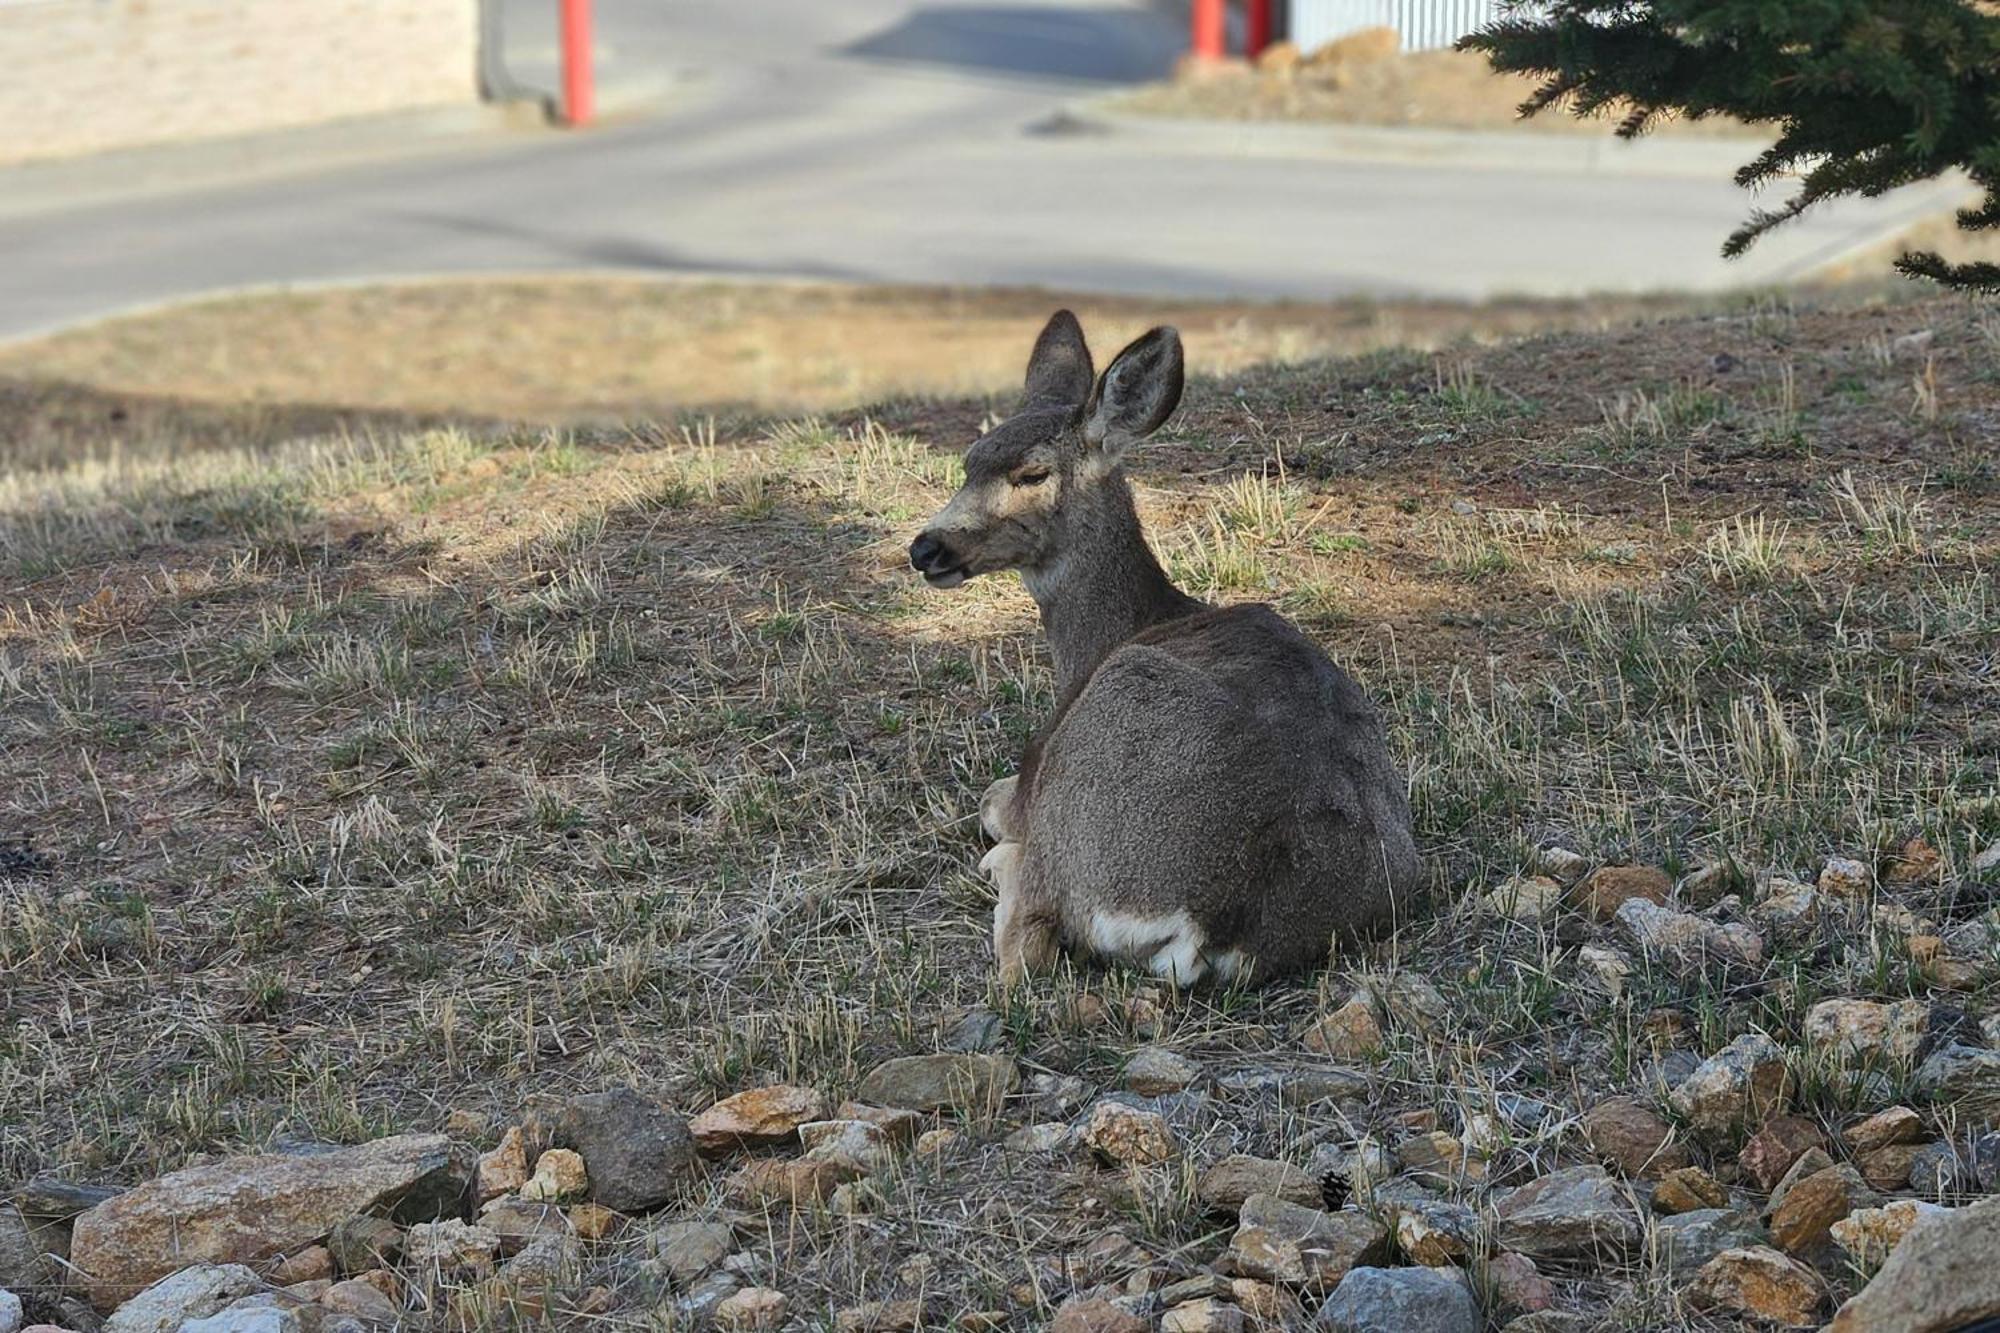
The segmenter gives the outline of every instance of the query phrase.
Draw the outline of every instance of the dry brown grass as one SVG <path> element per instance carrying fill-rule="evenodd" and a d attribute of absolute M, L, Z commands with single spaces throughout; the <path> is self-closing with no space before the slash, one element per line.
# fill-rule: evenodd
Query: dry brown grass
<path fill-rule="evenodd" d="M 1237 1149 L 1293 1158 L 1434 1111 L 1448 1127 L 1501 1091 L 1577 1106 L 1642 1077 L 1649 1010 L 1673 1008 L 1704 1050 L 1754 1023 L 1786 1038 L 1818 992 L 1905 994 L 1913 978 L 1867 931 L 1829 930 L 1747 979 L 1641 973 L 1618 1005 L 1575 983 L 1584 923 L 1538 932 L 1476 916 L 1470 904 L 1551 839 L 1598 857 L 1807 870 L 1829 851 L 1868 856 L 1921 832 L 1944 856 L 1939 876 L 1897 895 L 1949 922 L 1992 910 L 1996 881 L 1965 862 L 2000 833 L 1993 565 L 2000 548 L 2000 325 L 1990 309 L 1938 301 L 1880 310 L 1760 309 L 1436 353 L 1393 351 L 1205 376 L 1136 473 L 1154 539 L 1178 577 L 1209 597 L 1274 599 L 1361 677 L 1387 709 L 1439 890 L 1438 917 L 1346 953 L 1323 975 L 1249 994 L 1164 995 L 1123 971 L 1069 970 L 1004 1003 L 988 990 L 974 803 L 1049 707 L 1049 675 L 1027 599 L 1010 578 L 932 594 L 901 568 L 907 536 L 950 490 L 958 451 L 997 404 L 984 396 L 899 401 L 827 416 L 566 430 L 391 426 L 286 443 L 291 408 L 231 449 L 12 472 L 0 487 L 0 829 L 0 1140 L 0 1174 L 130 1179 L 291 1130 L 338 1139 L 437 1123 L 452 1106 L 512 1116 L 529 1093 L 629 1080 L 692 1112 L 720 1093 L 779 1077 L 842 1092 L 877 1058 L 933 1048 L 961 1009 L 993 1003 L 1027 1068 L 1108 1085 L 1140 1038 L 1124 1016 L 1135 994 L 1157 1002 L 1163 1040 L 1219 1073 L 1314 1064 L 1294 1034 L 1363 969 L 1414 967 L 1446 991 L 1455 1021 L 1432 1038 L 1397 1032 L 1358 1103 L 1294 1109 L 1259 1091 L 1220 1091 L 1184 1123 L 1191 1163 Z M 1191 1167 L 1135 1182 L 1070 1159 L 1014 1159 L 977 1125 L 957 1149 L 892 1176 L 879 1215 L 754 1218 L 748 1248 L 802 1311 L 921 1294 L 937 1319 L 995 1307 L 1034 1327 L 1079 1277 L 1061 1261 L 1110 1228 L 1155 1253 L 1206 1261 L 1221 1241 L 1190 1195 Z M 1565 1276 L 1564 1298 L 1635 1330 L 1683 1323 L 1670 1292 L 1643 1266 Z M 1576 1153 L 1570 1120 L 1497 1148 L 1496 1181 Z M 594 1253 L 590 1271 L 625 1293 L 612 1327 L 646 1326 L 629 1243 Z M 1918 367 L 1889 337 L 1931 329 Z"/>

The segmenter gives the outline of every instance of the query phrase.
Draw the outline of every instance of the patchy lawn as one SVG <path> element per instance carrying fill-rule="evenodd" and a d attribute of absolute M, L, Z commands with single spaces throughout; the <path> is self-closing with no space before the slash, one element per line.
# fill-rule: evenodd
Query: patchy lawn
<path fill-rule="evenodd" d="M 120 351 L 118 389 L 189 396 L 241 372 L 276 398 L 387 414 L 347 422 L 289 406 L 223 409 L 234 446 L 161 457 L 132 449 L 0 478 L 0 1175 L 128 1182 L 286 1132 L 341 1141 L 441 1123 L 454 1108 L 505 1126 L 532 1096 L 630 1082 L 690 1114 L 730 1091 L 781 1080 L 844 1096 L 883 1057 L 936 1050 L 978 1008 L 1030 1078 L 1000 1114 L 888 1172 L 867 1215 L 732 1207 L 720 1167 L 683 1215 L 732 1215 L 753 1270 L 804 1318 L 876 1298 L 921 1299 L 931 1328 L 979 1310 L 1034 1328 L 1075 1288 L 1211 1264 L 1232 1229 L 1197 1198 L 1198 1168 L 1233 1151 L 1305 1163 L 1437 1127 L 1470 1142 L 1484 1174 L 1441 1187 L 1465 1202 L 1589 1156 L 1575 1114 L 1757 1028 L 1787 1048 L 1804 1116 L 1825 1129 L 1914 1093 L 1908 1069 L 1842 1081 L 1803 1045 L 1802 1018 L 1820 997 L 1906 998 L 1991 1016 L 2000 871 L 1971 864 L 2000 834 L 2000 469 L 2000 314 L 1939 299 L 1876 309 L 1758 308 L 1506 342 L 1281 362 L 1269 341 L 1191 383 L 1185 407 L 1136 465 L 1143 511 L 1170 572 L 1203 597 L 1274 600 L 1362 679 L 1387 712 L 1436 886 L 1435 915 L 1264 992 L 1175 995 L 1125 971 L 1070 969 L 1004 1002 L 989 990 L 975 803 L 1051 705 L 1030 601 L 1011 577 L 932 593 L 903 568 L 907 538 L 953 487 L 959 452 L 1007 396 L 911 397 L 827 414 L 528 429 L 397 416 L 465 407 L 507 375 L 346 355 L 292 365 L 310 335 L 270 328 L 271 353 L 206 368 L 136 328 L 74 335 Z M 1662 866 L 1694 906 L 1848 855 L 1879 871 L 1882 884 L 1792 934 L 1768 929 L 1757 966 L 1670 968 L 1575 909 L 1523 925 L 1485 911 L 1481 900 L 1556 843 L 1596 862 Z M 1222 1082 L 1173 1111 L 1180 1147 L 1168 1167 L 1106 1171 L 1076 1152 L 1013 1153 L 1005 1134 L 1058 1113 L 1064 1078 L 1104 1090 L 1144 1043 L 1166 1044 Z M 1450 1009 L 1428 1032 L 1392 1018 L 1379 1055 L 1330 1062 L 1299 1035 L 1364 981 L 1398 968 L 1430 979 Z M 1695 1321 L 1652 1257 L 1549 1266 L 1562 1302 L 1633 1330 Z M 588 1251 L 597 1320 L 615 1329 L 664 1326 L 636 1270 L 643 1226 Z M 1336 1100 L 1300 1103 L 1256 1077 L 1337 1064 L 1361 1077 Z M 347 349 L 395 293 L 312 297 Z M 1970 957 L 1970 990 L 1938 991 L 1913 932 Z M 1694 1159 L 1754 1206 L 1731 1141 L 1690 1140 Z M 556 370 L 494 397 L 494 419 L 557 404 Z M 1621 948 L 1633 970 L 1612 1000 L 1579 957 L 1584 946 Z M 419 319 L 442 331 L 474 300 L 517 319 L 500 296 L 452 290 Z M 27 461 L 61 459 L 64 417 L 44 414 Z M 658 360 L 593 405 L 648 402 Z M 1919 1103 L 1931 1139 L 1966 1130 L 1951 1106 Z M 1187 332 L 1198 365 L 1219 357 L 1201 324 Z M 61 370 L 62 344 L 13 362 Z M 254 303 L 205 313 L 254 327 Z"/>

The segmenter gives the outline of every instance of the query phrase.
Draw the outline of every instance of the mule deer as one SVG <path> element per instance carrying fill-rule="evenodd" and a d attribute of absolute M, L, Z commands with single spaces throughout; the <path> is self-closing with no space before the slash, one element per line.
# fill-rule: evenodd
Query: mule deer
<path fill-rule="evenodd" d="M 1209 606 L 1175 589 L 1147 546 L 1120 460 L 1125 450 L 1160 427 L 1177 407 L 1183 388 L 1183 349 L 1173 328 L 1155 328 L 1124 349 L 1098 379 L 1077 319 L 1065 309 L 1048 321 L 1031 354 L 1021 410 L 972 444 L 962 487 L 910 546 L 911 563 L 933 587 L 952 587 L 976 575 L 1017 568 L 1038 606 L 1054 659 L 1059 698 L 1052 718 L 1027 749 L 1018 775 L 995 782 L 981 801 L 982 825 L 996 844 L 981 863 L 998 888 L 994 948 L 1003 984 L 1051 964 L 1061 944 L 1137 963 L 1179 985 L 1205 979 L 1257 981 L 1324 962 L 1334 936 L 1383 922 L 1416 890 L 1419 871 L 1404 783 L 1389 753 L 1381 719 L 1361 689 L 1311 641 L 1266 605 Z"/>

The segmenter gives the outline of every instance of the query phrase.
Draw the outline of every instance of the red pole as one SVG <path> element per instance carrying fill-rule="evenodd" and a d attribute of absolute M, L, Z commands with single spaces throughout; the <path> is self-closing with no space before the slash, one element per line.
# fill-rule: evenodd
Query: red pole
<path fill-rule="evenodd" d="M 1226 0 L 1194 0 L 1191 13 L 1191 48 L 1193 56 L 1203 59 L 1222 59 L 1226 53 L 1225 22 Z"/>
<path fill-rule="evenodd" d="M 594 81 L 592 63 L 591 0 L 561 0 L 561 25 L 563 112 L 566 123 L 573 127 L 586 127 L 595 117 Z"/>
<path fill-rule="evenodd" d="M 1270 44 L 1272 25 L 1272 0 L 1247 0 L 1246 54 L 1253 59 Z"/>

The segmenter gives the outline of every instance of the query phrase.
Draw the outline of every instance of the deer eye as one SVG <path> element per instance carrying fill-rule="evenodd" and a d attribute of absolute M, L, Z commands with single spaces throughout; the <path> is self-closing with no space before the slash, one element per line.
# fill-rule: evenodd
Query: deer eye
<path fill-rule="evenodd" d="M 1017 472 L 1011 479 L 1011 483 L 1018 487 L 1037 486 L 1048 480 L 1052 472 L 1046 467 L 1030 467 Z"/>

